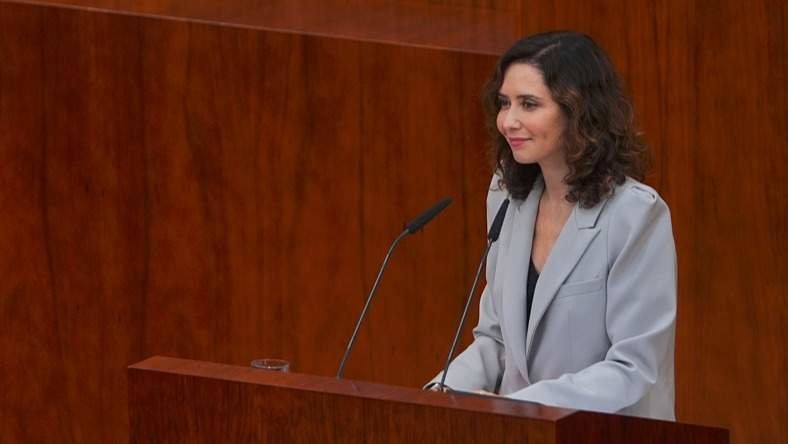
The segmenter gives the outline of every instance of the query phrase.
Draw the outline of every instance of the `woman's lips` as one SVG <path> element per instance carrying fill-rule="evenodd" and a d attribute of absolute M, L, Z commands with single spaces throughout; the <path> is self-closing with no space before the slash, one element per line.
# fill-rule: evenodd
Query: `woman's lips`
<path fill-rule="evenodd" d="M 526 141 L 530 140 L 530 138 L 518 137 L 513 137 L 507 139 L 512 149 L 520 148 Z"/>

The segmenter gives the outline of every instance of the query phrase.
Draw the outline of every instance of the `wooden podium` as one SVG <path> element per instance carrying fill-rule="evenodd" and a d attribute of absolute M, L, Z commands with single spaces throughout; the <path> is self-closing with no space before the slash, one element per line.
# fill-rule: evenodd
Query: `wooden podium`
<path fill-rule="evenodd" d="M 271 373 L 250 368 L 164 357 L 152 357 L 128 368 L 130 443 L 216 443 L 220 442 L 311 443 L 520 443 L 729 443 L 728 431 L 722 429 L 624 416 L 554 408 L 531 403 L 501 399 L 438 393 L 372 383 L 293 373 Z"/>

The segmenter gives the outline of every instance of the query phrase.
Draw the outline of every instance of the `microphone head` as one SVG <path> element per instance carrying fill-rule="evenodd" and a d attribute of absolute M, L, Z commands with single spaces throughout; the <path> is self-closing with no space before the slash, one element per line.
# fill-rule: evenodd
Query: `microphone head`
<path fill-rule="evenodd" d="M 507 197 L 502 203 L 495 217 L 488 233 L 488 239 L 491 243 L 497 241 L 500 234 L 505 216 L 509 204 L 509 200 Z"/>
<path fill-rule="evenodd" d="M 422 228 L 443 210 L 452 203 L 452 198 L 448 197 L 442 200 L 418 216 L 406 225 L 405 228 L 409 234 L 413 234 Z"/>

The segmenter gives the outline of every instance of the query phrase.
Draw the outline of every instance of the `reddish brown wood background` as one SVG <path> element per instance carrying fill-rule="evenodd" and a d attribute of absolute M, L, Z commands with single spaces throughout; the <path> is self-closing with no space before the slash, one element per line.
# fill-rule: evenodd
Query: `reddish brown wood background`
<path fill-rule="evenodd" d="M 677 405 L 679 420 L 731 427 L 733 443 L 780 442 L 788 439 L 786 292 L 788 285 L 786 190 L 788 8 L 781 1 L 531 2 L 508 1 L 336 2 L 178 1 L 122 1 L 76 0 L 57 2 L 129 10 L 134 15 L 41 6 L 0 0 L 0 431 L 3 442 L 123 442 L 127 429 L 125 366 L 154 354 L 241 364 L 259 356 L 282 356 L 301 372 L 332 375 L 387 244 L 406 220 L 443 195 L 454 195 L 456 202 L 421 234 L 405 242 L 397 252 L 348 368 L 348 377 L 416 387 L 440 366 L 482 243 L 484 195 L 488 179 L 478 94 L 497 54 L 519 35 L 545 29 L 572 28 L 588 32 L 610 52 L 633 94 L 646 139 L 654 150 L 657 165 L 649 179 L 671 205 L 679 253 L 680 297 L 677 348 Z M 168 14 L 196 20 L 168 20 Z"/>

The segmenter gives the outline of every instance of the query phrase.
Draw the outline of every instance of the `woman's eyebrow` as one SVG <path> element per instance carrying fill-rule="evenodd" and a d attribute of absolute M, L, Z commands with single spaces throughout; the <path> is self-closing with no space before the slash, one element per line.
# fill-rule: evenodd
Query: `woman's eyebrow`
<path fill-rule="evenodd" d="M 521 94 L 516 96 L 515 95 L 515 99 L 528 99 L 537 100 L 537 101 L 541 100 L 540 97 L 530 94 Z M 504 98 L 508 99 L 508 96 L 502 93 L 498 93 L 498 97 L 500 98 Z"/>

